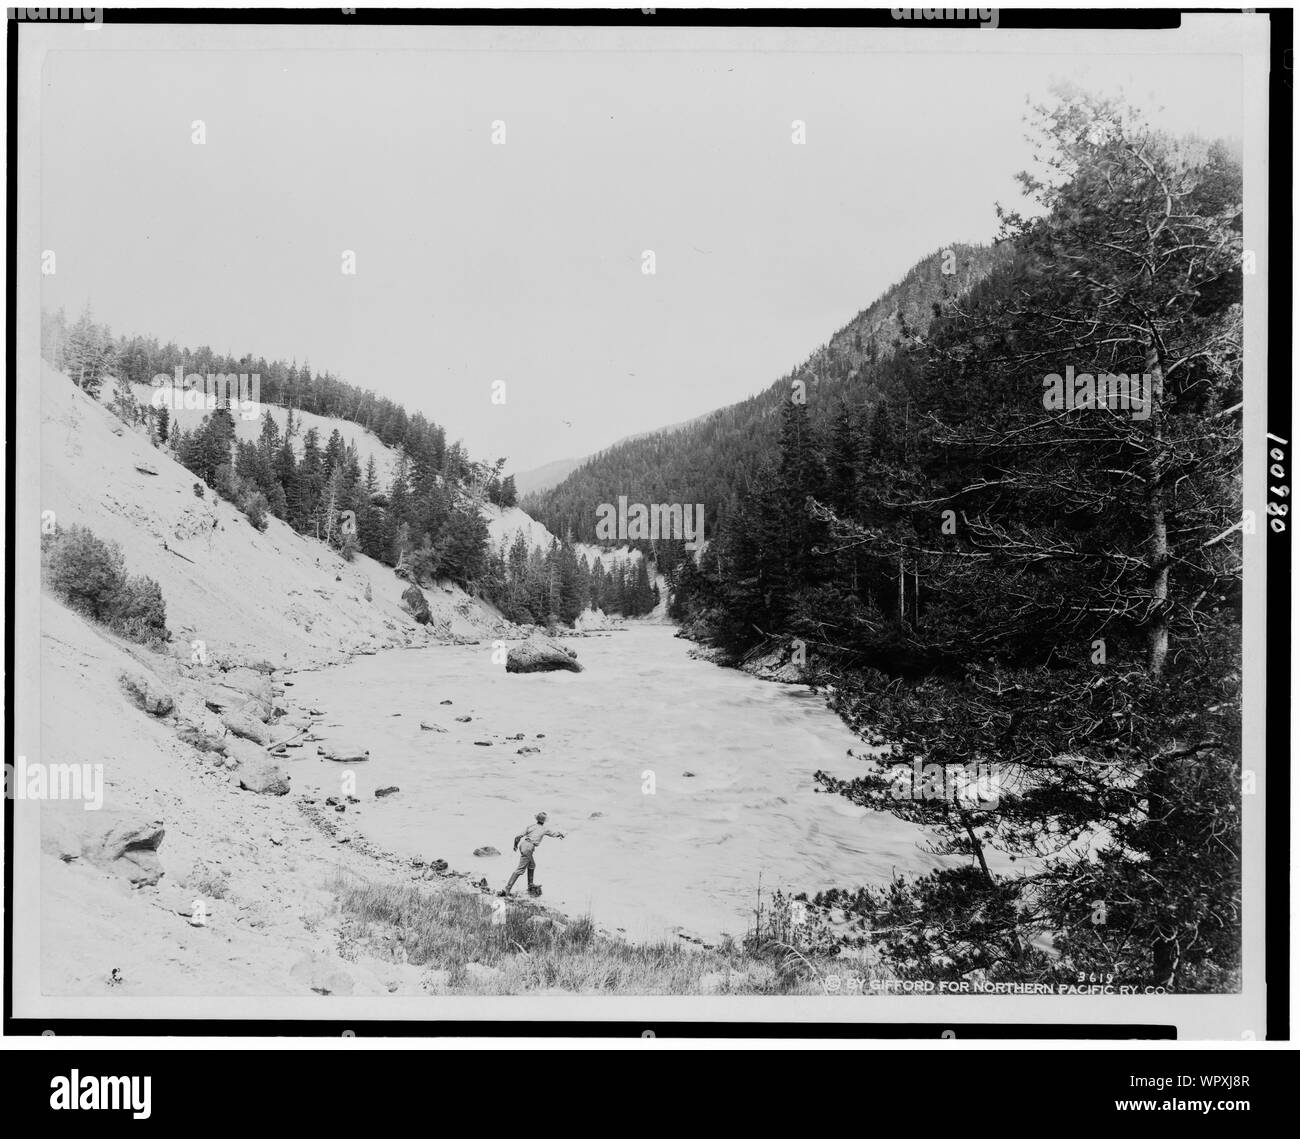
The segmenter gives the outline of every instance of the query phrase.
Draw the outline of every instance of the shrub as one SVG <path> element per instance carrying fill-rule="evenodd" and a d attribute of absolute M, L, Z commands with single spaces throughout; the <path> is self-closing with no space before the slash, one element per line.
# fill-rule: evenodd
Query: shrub
<path fill-rule="evenodd" d="M 777 890 L 772 896 L 770 904 L 764 908 L 761 898 L 755 912 L 755 927 L 746 934 L 741 944 L 745 953 L 752 957 L 770 961 L 781 975 L 817 976 L 819 972 L 817 962 L 837 956 L 843 948 L 829 923 L 826 907 L 808 903 L 803 896 L 796 898 Z"/>
<path fill-rule="evenodd" d="M 232 502 L 237 503 L 242 496 L 244 488 L 244 480 L 239 477 L 230 463 L 224 462 L 217 466 L 213 482 L 213 486 L 218 496 Z"/>
<path fill-rule="evenodd" d="M 43 571 L 49 587 L 72 607 L 99 621 L 108 621 L 112 602 L 125 580 L 122 555 L 119 548 L 98 538 L 87 528 L 75 525 L 66 530 L 58 529 L 42 538 Z"/>
<path fill-rule="evenodd" d="M 264 531 L 268 525 L 268 514 L 270 506 L 266 496 L 260 491 L 243 492 L 238 501 L 238 507 L 248 518 L 251 524 L 259 531 Z"/>
<path fill-rule="evenodd" d="M 165 604 L 159 583 L 145 576 L 132 576 L 123 580 L 112 601 L 112 615 L 109 623 L 131 639 L 143 642 L 168 639 L 165 617 Z"/>
<path fill-rule="evenodd" d="M 121 551 L 116 544 L 102 540 L 85 527 L 75 525 L 65 530 L 60 528 L 42 538 L 42 570 L 48 588 L 73 608 L 112 628 L 128 638 L 143 643 L 170 639 L 165 620 L 165 605 L 159 584 L 146 576 L 127 576 Z"/>
<path fill-rule="evenodd" d="M 417 584 L 426 581 L 435 582 L 444 563 L 445 542 L 433 543 L 426 538 L 421 546 L 410 551 L 405 561 L 409 571 L 411 581 Z"/>
<path fill-rule="evenodd" d="M 277 481 L 272 487 L 269 499 L 271 512 L 277 518 L 285 521 L 288 517 L 288 507 L 287 498 L 283 487 Z"/>

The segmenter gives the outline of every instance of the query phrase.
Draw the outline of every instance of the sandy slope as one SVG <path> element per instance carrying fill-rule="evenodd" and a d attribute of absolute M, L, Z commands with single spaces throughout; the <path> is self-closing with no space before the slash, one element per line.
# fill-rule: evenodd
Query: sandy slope
<path fill-rule="evenodd" d="M 347 855 L 327 851 L 328 840 L 314 832 L 295 810 L 292 798 L 268 798 L 241 791 L 177 737 L 171 727 L 127 705 L 114 679 L 121 669 L 149 670 L 152 653 L 107 636 L 47 596 L 42 612 L 42 757 L 48 762 L 103 763 L 106 783 L 104 813 L 162 820 L 167 830 L 159 854 L 166 873 L 158 885 L 133 888 L 122 876 L 81 859 L 67 864 L 49 852 L 41 860 L 42 991 L 51 995 L 152 995 L 289 993 L 296 989 L 290 972 L 300 956 L 329 947 L 310 927 L 312 919 L 327 924 L 333 902 L 322 886 L 325 870 Z M 43 803 L 42 845 L 55 848 L 60 831 L 86 824 L 80 805 Z M 196 900 L 203 904 L 205 924 L 191 925 Z"/>
<path fill-rule="evenodd" d="M 522 532 L 530 548 L 539 548 L 545 553 L 557 539 L 545 526 L 517 507 L 503 508 L 490 503 L 484 503 L 482 509 L 484 517 L 487 521 L 491 546 L 498 550 L 504 540 L 508 552 L 518 533 Z"/>
<path fill-rule="evenodd" d="M 357 424 L 344 420 L 329 418 L 298 410 L 294 415 L 296 430 L 294 445 L 296 454 L 301 458 L 303 433 L 314 427 L 318 430 L 321 448 L 337 428 L 344 443 L 355 445 L 363 473 L 369 458 L 374 457 L 379 485 L 386 490 L 390 486 L 399 461 L 399 452 L 383 443 L 376 435 Z M 545 526 L 517 507 L 503 508 L 485 501 L 481 508 L 495 549 L 504 538 L 509 546 L 518 531 L 523 531 L 530 546 L 548 550 L 555 539 Z M 241 413 L 233 415 L 236 436 L 240 441 L 257 442 L 262 430 L 262 410 L 268 410 L 283 433 L 289 414 L 286 407 L 264 405 L 252 419 L 245 419 Z M 189 432 L 194 430 L 208 413 L 200 409 L 171 410 L 169 404 L 169 412 L 174 422 Z M 136 399 L 143 404 L 151 400 L 156 391 L 146 385 L 134 385 Z"/>
<path fill-rule="evenodd" d="M 423 642 L 428 635 L 399 605 L 404 584 L 389 568 L 360 555 L 350 564 L 324 545 L 271 518 L 266 532 L 258 532 L 235 507 L 206 491 L 201 499 L 194 494 L 195 477 L 139 433 L 127 429 L 116 417 L 47 366 L 43 376 L 42 510 L 53 510 L 59 525 L 83 524 L 122 547 L 129 572 L 146 573 L 160 582 L 166 602 L 168 624 L 179 641 L 204 640 L 209 650 L 278 662 L 335 659 L 350 651 Z M 448 638 L 484 636 L 498 623 L 462 591 L 451 585 L 428 592 L 435 634 Z M 368 583 L 373 601 L 364 600 Z"/>
<path fill-rule="evenodd" d="M 42 991 L 49 994 L 213 994 L 309 993 L 323 973 L 355 992 L 420 991 L 420 970 L 377 962 L 343 963 L 338 960 L 339 919 L 324 881 L 339 865 L 360 867 L 369 877 L 409 876 L 409 870 L 364 856 L 317 829 L 298 804 L 297 789 L 282 797 L 239 790 L 240 775 L 177 737 L 186 724 L 220 736 L 224 725 L 204 699 L 236 705 L 248 696 L 229 687 L 238 676 L 282 686 L 296 668 L 437 640 L 474 641 L 513 631 L 513 627 L 451 585 L 426 591 L 434 619 L 428 628 L 417 624 L 399 605 L 404 583 L 390 569 L 361 556 L 350 563 L 274 519 L 260 534 L 229 504 L 193 494 L 194 477 L 56 372 L 43 375 L 42 504 L 63 527 L 78 522 L 122 546 L 128 572 L 149 575 L 161 583 L 174 643 L 157 653 L 121 639 L 44 596 L 41 613 L 42 738 L 27 760 L 103 764 L 106 784 L 103 812 L 86 812 L 79 803 L 42 803 L 41 913 Z M 159 884 L 134 888 L 116 870 L 61 858 L 83 833 L 116 817 L 162 821 L 167 832 L 158 853 L 165 873 Z M 147 679 L 177 702 L 173 713 L 159 719 L 132 705 L 118 682 L 124 671 Z M 225 667 L 264 663 L 279 670 L 264 676 Z M 283 720 L 267 725 L 275 739 L 290 735 L 295 728 Z M 237 740 L 240 757 L 256 761 L 257 745 Z M 202 901 L 207 920 L 191 925 L 195 901 Z M 196 660 L 196 642 L 202 640 L 206 663 Z M 279 761 L 292 782 L 292 761 Z"/>

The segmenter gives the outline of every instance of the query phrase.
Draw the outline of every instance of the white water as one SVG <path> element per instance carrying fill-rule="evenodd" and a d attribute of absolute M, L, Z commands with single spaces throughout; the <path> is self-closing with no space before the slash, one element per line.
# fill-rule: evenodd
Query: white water
<path fill-rule="evenodd" d="M 807 891 L 887 882 L 894 873 L 928 871 L 941 861 L 923 850 L 925 832 L 888 814 L 859 809 L 838 796 L 813 792 L 816 769 L 851 776 L 864 766 L 845 752 L 862 745 L 815 693 L 691 659 L 671 627 L 636 626 L 608 637 L 569 640 L 586 671 L 511 676 L 492 657 L 492 645 L 442 646 L 359 658 L 342 667 L 292 676 L 291 701 L 326 711 L 320 735 L 370 748 L 371 761 L 345 767 L 311 756 L 311 745 L 290 754 L 294 790 L 338 794 L 343 771 L 354 773 L 361 804 L 336 817 L 345 833 L 359 833 L 400 854 L 443 859 L 500 887 L 516 865 L 510 841 L 543 808 L 566 840 L 546 838 L 535 856 L 546 903 L 575 914 L 589 911 L 602 927 L 623 929 L 633 939 L 658 938 L 682 929 L 712 941 L 722 932 L 741 933 L 752 920 L 756 888 Z M 473 849 L 489 844 L 502 856 L 476 859 Z M 401 793 L 375 801 L 374 789 L 398 785 Z M 446 734 L 420 730 L 420 719 L 449 729 Z M 525 744 L 543 749 L 536 756 L 515 754 Z"/>

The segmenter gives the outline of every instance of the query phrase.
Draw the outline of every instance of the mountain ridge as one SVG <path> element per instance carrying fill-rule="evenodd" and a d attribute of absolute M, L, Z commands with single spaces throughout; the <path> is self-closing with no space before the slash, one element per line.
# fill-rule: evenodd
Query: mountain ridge
<path fill-rule="evenodd" d="M 902 340 L 925 328 L 937 309 L 963 297 L 1008 254 L 1003 247 L 957 243 L 930 253 L 819 346 L 799 365 L 748 398 L 682 422 L 624 438 L 594 454 L 554 486 L 522 495 L 520 505 L 552 532 L 595 542 L 596 506 L 624 494 L 638 502 L 704 502 L 710 529 L 716 523 L 720 508 L 746 486 L 776 442 L 776 414 L 798 378 L 817 394 L 815 421 L 827 415 L 842 401 L 871 405 L 878 396 L 877 374 Z"/>

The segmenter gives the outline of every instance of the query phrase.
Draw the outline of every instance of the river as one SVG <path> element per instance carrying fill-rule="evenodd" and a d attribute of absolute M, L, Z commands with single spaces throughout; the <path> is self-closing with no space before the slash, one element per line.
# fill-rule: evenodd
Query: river
<path fill-rule="evenodd" d="M 692 659 L 670 626 L 639 625 L 601 637 L 567 639 L 586 671 L 509 675 L 490 645 L 437 646 L 356 658 L 345 665 L 291 676 L 290 700 L 325 712 L 319 732 L 331 742 L 359 742 L 371 752 L 370 761 L 346 766 L 316 758 L 311 745 L 289 753 L 294 790 L 338 794 L 345 771 L 355 775 L 359 803 L 338 817 L 343 833 L 359 834 L 398 854 L 444 859 L 500 888 L 516 863 L 510 840 L 543 808 L 565 839 L 546 838 L 535 854 L 546 903 L 637 939 L 656 939 L 686 932 L 713 942 L 721 933 L 741 934 L 752 921 L 757 888 L 807 891 L 887 882 L 895 873 L 924 872 L 940 864 L 916 826 L 814 790 L 815 770 L 851 775 L 864 766 L 846 753 L 862 745 L 817 694 Z M 376 800 L 374 790 L 394 784 L 401 792 Z M 483 845 L 501 850 L 500 857 L 475 857 Z M 533 755 L 516 754 L 525 745 L 541 749 Z M 421 730 L 421 719 L 447 732 Z"/>

